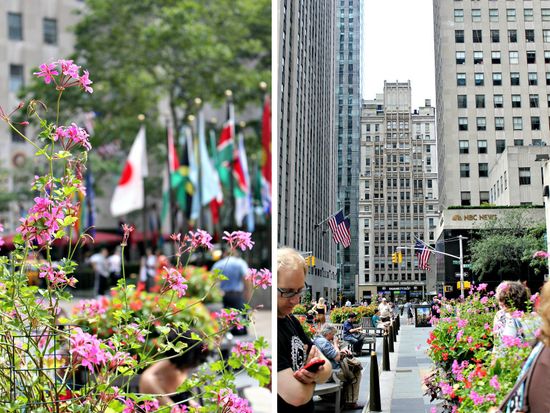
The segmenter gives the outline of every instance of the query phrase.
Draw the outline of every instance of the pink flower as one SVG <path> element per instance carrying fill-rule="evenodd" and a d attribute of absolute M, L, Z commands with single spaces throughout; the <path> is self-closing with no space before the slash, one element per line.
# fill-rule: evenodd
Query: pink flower
<path fill-rule="evenodd" d="M 186 284 L 186 280 L 178 270 L 174 268 L 163 267 L 165 274 L 164 278 L 165 278 L 168 284 L 168 288 L 176 291 L 180 299 L 185 294 L 188 287 Z"/>
<path fill-rule="evenodd" d="M 462 331 L 461 329 L 456 336 L 456 341 L 460 341 L 464 333 L 463 329 Z"/>
<path fill-rule="evenodd" d="M 87 150 L 91 150 L 91 145 L 89 141 L 89 134 L 83 128 L 79 128 L 74 122 L 69 126 L 61 126 L 57 127 L 54 134 L 51 138 L 55 141 L 59 141 L 64 149 L 68 151 L 72 148 L 77 145 L 81 146 Z"/>
<path fill-rule="evenodd" d="M 535 258 L 541 258 L 545 259 L 549 257 L 550 255 L 548 252 L 544 251 L 536 251 L 533 255 L 532 257 Z"/>
<path fill-rule="evenodd" d="M 484 305 L 488 302 L 488 298 L 489 297 L 485 296 L 480 299 L 480 303 Z"/>
<path fill-rule="evenodd" d="M 239 330 L 243 329 L 244 327 L 239 318 L 240 312 L 236 310 L 232 309 L 224 309 L 213 314 L 215 318 L 220 320 L 222 324 L 224 324 L 228 327 L 235 326 Z"/>
<path fill-rule="evenodd" d="M 228 242 L 229 248 L 233 250 L 239 248 L 244 252 L 247 248 L 251 250 L 254 244 L 251 240 L 251 233 L 242 231 L 235 231 L 231 233 L 224 231 L 224 236 L 221 238 Z"/>
<path fill-rule="evenodd" d="M 136 411 L 136 405 L 134 401 L 130 399 L 126 399 L 124 402 L 125 407 L 122 413 L 135 413 Z"/>
<path fill-rule="evenodd" d="M 524 314 L 524 312 L 519 310 L 516 310 L 512 312 L 511 316 L 514 318 L 522 318 Z"/>
<path fill-rule="evenodd" d="M 170 413 L 186 413 L 189 411 L 186 405 L 173 405 L 170 411 Z"/>
<path fill-rule="evenodd" d="M 252 410 L 247 400 L 241 398 L 237 395 L 233 394 L 232 390 L 228 388 L 225 388 L 220 390 L 218 394 L 217 403 L 222 409 L 222 413 L 252 413 Z"/>
<path fill-rule="evenodd" d="M 74 287 L 77 281 L 74 277 L 68 278 L 64 272 L 64 271 L 57 269 L 53 267 L 49 263 L 41 266 L 39 276 L 41 278 L 47 278 L 50 283 L 53 287 L 68 285 Z"/>
<path fill-rule="evenodd" d="M 272 272 L 267 269 L 256 270 L 251 268 L 247 274 L 246 273 L 245 279 L 251 282 L 254 287 L 260 287 L 266 289 L 272 285 Z"/>
<path fill-rule="evenodd" d="M 53 78 L 53 76 L 59 75 L 59 73 L 56 69 L 56 64 L 54 63 L 50 63 L 52 64 L 42 64 L 39 66 L 40 72 L 36 72 L 32 73 L 38 77 L 38 78 L 43 77 L 44 79 L 45 84 L 50 84 Z"/>
<path fill-rule="evenodd" d="M 183 251 L 186 252 L 197 249 L 197 248 L 202 247 L 211 250 L 214 246 L 209 242 L 212 240 L 212 236 L 207 232 L 201 229 L 197 229 L 195 232 L 191 231 L 184 237 L 184 242 L 188 242 L 189 246 Z"/>
<path fill-rule="evenodd" d="M 121 244 L 121 246 L 126 246 L 127 244 L 128 239 L 130 235 L 130 233 L 134 231 L 134 226 L 132 225 L 122 224 L 123 233 L 123 240 Z"/>
<path fill-rule="evenodd" d="M 94 369 L 107 361 L 107 356 L 105 352 L 101 347 L 101 341 L 96 336 L 83 332 L 81 328 L 76 327 L 70 337 L 70 349 L 69 351 L 73 358 L 73 363 L 76 365 L 82 365 L 82 367 L 86 367 L 93 373 Z"/>
<path fill-rule="evenodd" d="M 79 303 L 73 307 L 73 313 L 78 314 L 86 318 L 91 318 L 105 313 L 107 308 L 107 303 L 102 300 L 98 300 L 92 299 L 94 300 L 84 300 Z"/>
<path fill-rule="evenodd" d="M 79 82 L 81 86 L 84 91 L 89 93 L 93 93 L 93 88 L 89 86 L 89 85 L 93 83 L 93 82 L 89 80 L 89 74 L 87 70 L 84 70 L 84 74 L 80 77 Z"/>
<path fill-rule="evenodd" d="M 257 353 L 252 342 L 243 342 L 237 341 L 234 346 L 232 350 L 232 352 L 242 357 L 253 356 Z"/>
<path fill-rule="evenodd" d="M 497 391 L 499 391 L 501 387 L 499 382 L 498 379 L 497 375 L 495 375 L 490 379 L 489 384 Z"/>
<path fill-rule="evenodd" d="M 457 325 L 458 329 L 466 327 L 468 323 L 468 320 L 466 319 L 460 319 L 459 317 Z"/>
<path fill-rule="evenodd" d="M 486 290 L 486 289 L 488 285 L 487 283 L 480 283 L 478 287 L 477 286 L 477 291 L 482 291 Z"/>
<path fill-rule="evenodd" d="M 487 330 L 491 330 L 492 328 L 490 324 L 489 323 L 485 323 L 484 325 L 484 329 Z"/>
<path fill-rule="evenodd" d="M 482 404 L 484 401 L 484 397 L 480 395 L 474 391 L 471 391 L 470 394 L 470 398 L 476 406 Z"/>
<path fill-rule="evenodd" d="M 1 222 L 0 224 L 0 232 L 3 232 L 4 230 L 3 224 Z"/>
<path fill-rule="evenodd" d="M 495 403 L 496 401 L 496 395 L 494 393 L 490 393 L 486 395 L 485 396 L 485 400 L 486 402 L 490 402 Z"/>
<path fill-rule="evenodd" d="M 535 303 L 539 295 L 540 294 L 536 293 L 534 294 L 530 297 L 530 301 L 531 303 Z"/>
<path fill-rule="evenodd" d="M 75 64 L 74 64 L 72 60 L 58 60 L 56 63 L 60 65 L 61 67 L 62 74 L 78 80 L 80 67 Z"/>
<path fill-rule="evenodd" d="M 523 343 L 521 338 L 519 337 L 503 335 L 501 339 L 502 339 L 502 342 L 505 347 L 521 347 Z"/>
<path fill-rule="evenodd" d="M 441 382 L 440 381 L 439 386 L 441 389 L 443 395 L 447 395 L 452 393 L 453 392 L 453 388 L 449 383 L 445 382 Z"/>

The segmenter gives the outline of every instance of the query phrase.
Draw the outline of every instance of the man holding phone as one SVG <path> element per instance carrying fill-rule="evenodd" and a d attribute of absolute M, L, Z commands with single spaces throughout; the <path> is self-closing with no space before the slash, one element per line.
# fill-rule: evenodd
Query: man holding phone
<path fill-rule="evenodd" d="M 299 322 L 291 313 L 293 308 L 300 302 L 300 298 L 306 290 L 305 280 L 307 268 L 304 258 L 296 251 L 290 248 L 282 248 L 277 251 L 277 273 L 278 279 L 277 294 L 278 328 L 278 364 L 277 368 L 278 390 L 278 411 L 287 413 L 298 412 L 310 413 L 315 411 L 312 398 L 316 383 L 324 383 L 331 376 L 332 368 L 330 363 L 305 334 Z"/>

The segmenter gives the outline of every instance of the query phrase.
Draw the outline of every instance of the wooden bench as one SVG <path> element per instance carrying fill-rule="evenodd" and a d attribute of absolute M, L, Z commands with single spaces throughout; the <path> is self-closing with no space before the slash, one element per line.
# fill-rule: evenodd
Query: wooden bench
<path fill-rule="evenodd" d="M 335 393 L 335 410 L 334 408 L 335 413 L 340 413 L 341 409 L 341 396 L 342 384 L 341 380 L 336 376 L 337 372 L 333 371 L 332 376 L 333 382 L 329 382 L 315 385 L 314 396 L 320 396 L 328 394 Z"/>

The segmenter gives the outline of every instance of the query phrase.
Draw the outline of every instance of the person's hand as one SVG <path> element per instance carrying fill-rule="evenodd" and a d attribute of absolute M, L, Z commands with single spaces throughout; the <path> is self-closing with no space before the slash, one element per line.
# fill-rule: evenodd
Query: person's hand
<path fill-rule="evenodd" d="M 324 368 L 324 366 L 320 366 L 316 372 L 312 372 L 305 370 L 307 369 L 302 368 L 293 373 L 293 376 L 299 381 L 304 384 L 314 384 L 319 374 Z M 312 346 L 307 359 L 304 366 L 311 362 L 322 358 L 320 353 L 316 346 Z"/>

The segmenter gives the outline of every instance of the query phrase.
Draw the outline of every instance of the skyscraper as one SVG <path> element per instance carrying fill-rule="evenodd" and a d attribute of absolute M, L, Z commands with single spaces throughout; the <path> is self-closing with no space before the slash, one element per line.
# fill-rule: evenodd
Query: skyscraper
<path fill-rule="evenodd" d="M 550 3 L 541 0 L 519 1 L 457 1 L 448 2 L 434 1 L 434 24 L 436 75 L 438 140 L 441 207 L 479 205 L 490 199 L 489 173 L 499 155 L 509 146 L 548 145 L 549 116 L 550 54 Z"/>
<path fill-rule="evenodd" d="M 319 226 L 329 215 L 335 212 L 337 191 L 336 182 L 336 147 L 334 137 L 334 107 L 335 103 L 334 84 L 335 57 L 334 52 L 336 4 L 333 0 L 305 1 L 279 0 L 279 37 L 278 99 L 279 112 L 276 116 L 278 132 L 278 244 L 294 247 L 305 255 L 315 257 L 315 266 L 309 269 L 307 282 L 311 287 L 313 300 L 323 296 L 331 300 L 336 300 L 336 250 L 326 223 Z"/>
<path fill-rule="evenodd" d="M 395 83 L 384 82 L 384 94 L 377 95 L 376 99 L 364 101 L 362 109 L 361 128 L 361 165 L 359 181 L 359 282 L 357 294 L 360 300 L 370 300 L 380 294 L 384 294 L 393 300 L 419 298 L 435 287 L 435 277 L 426 277 L 434 272 L 419 269 L 416 253 L 412 248 L 418 238 L 429 244 L 434 242 L 434 231 L 438 216 L 437 167 L 436 162 L 435 109 L 429 100 L 419 109 L 411 111 L 411 82 Z"/>
<path fill-rule="evenodd" d="M 351 226 L 351 244 L 349 248 L 339 247 L 337 254 L 337 265 L 339 277 L 339 286 L 344 297 L 355 298 L 355 285 L 358 272 L 358 204 L 360 128 L 361 106 L 361 98 L 362 34 L 362 26 L 363 0 L 339 0 L 339 13 L 337 21 L 337 49 L 336 106 L 337 112 L 336 119 L 337 159 L 337 178 L 338 192 L 337 209 L 343 208 L 345 215 L 349 217 Z"/>

